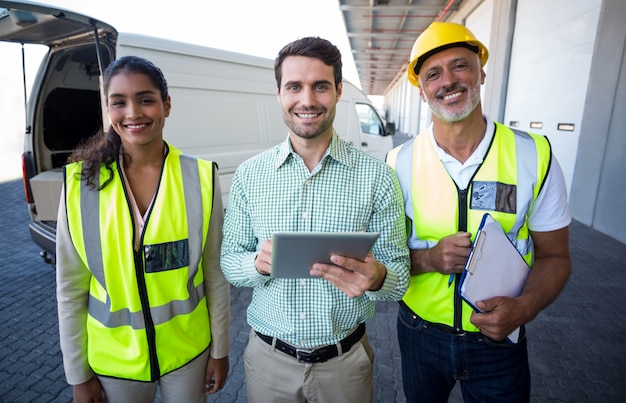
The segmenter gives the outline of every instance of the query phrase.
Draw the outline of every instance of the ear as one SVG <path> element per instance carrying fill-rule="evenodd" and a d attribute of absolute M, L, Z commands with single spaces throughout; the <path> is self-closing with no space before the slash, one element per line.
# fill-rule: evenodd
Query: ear
<path fill-rule="evenodd" d="M 486 74 L 484 70 L 484 69 L 481 68 L 481 80 L 480 84 L 483 85 L 484 85 L 485 80 L 486 76 Z"/>
<path fill-rule="evenodd" d="M 422 88 L 420 85 L 419 90 L 419 95 L 421 99 L 423 102 L 427 102 L 426 96 L 425 96 Z"/>
<path fill-rule="evenodd" d="M 168 118 L 171 110 L 171 99 L 169 95 L 168 95 L 165 101 L 165 106 L 164 104 L 165 112 L 165 116 Z"/>
<path fill-rule="evenodd" d="M 337 94 L 336 101 L 338 102 L 340 99 L 342 94 L 343 84 L 341 81 L 337 87 Z"/>
<path fill-rule="evenodd" d="M 277 100 L 279 104 L 280 102 L 280 88 L 278 88 L 276 92 Z"/>

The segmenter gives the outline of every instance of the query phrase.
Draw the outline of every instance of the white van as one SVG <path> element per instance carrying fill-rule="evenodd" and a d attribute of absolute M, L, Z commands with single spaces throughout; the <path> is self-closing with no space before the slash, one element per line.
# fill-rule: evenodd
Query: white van
<path fill-rule="evenodd" d="M 162 69 L 167 80 L 172 100 L 172 110 L 164 129 L 166 139 L 186 153 L 218 162 L 224 200 L 227 196 L 236 167 L 246 159 L 284 140 L 288 133 L 275 95 L 276 89 L 272 60 L 189 44 L 133 34 L 118 33 L 112 26 L 89 17 L 55 7 L 27 1 L 0 1 L 0 41 L 46 45 L 50 49 L 41 64 L 33 85 L 26 112 L 25 150 L 22 159 L 25 190 L 31 221 L 29 227 L 32 240 L 43 248 L 42 257 L 49 262 L 54 262 L 56 218 L 62 181 L 61 168 L 74 148 L 81 140 L 94 134 L 101 127 L 105 112 L 100 93 L 101 72 L 116 58 L 126 55 L 137 55 L 150 60 Z M 382 159 L 394 145 L 374 107 L 364 93 L 348 82 L 344 82 L 342 98 L 338 105 L 334 126 L 339 134 L 362 150 Z"/>

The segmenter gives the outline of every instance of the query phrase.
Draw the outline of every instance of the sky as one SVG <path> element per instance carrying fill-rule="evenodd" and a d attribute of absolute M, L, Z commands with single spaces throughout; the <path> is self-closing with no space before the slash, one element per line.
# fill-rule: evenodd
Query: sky
<path fill-rule="evenodd" d="M 337 0 L 176 0 L 171 2 L 148 0 L 35 0 L 40 3 L 44 3 L 89 16 L 109 24 L 121 32 L 137 33 L 228 50 L 273 59 L 281 48 L 289 42 L 305 36 L 319 36 L 333 42 L 340 50 L 343 57 L 343 77 L 361 88 L 346 32 L 342 14 Z M 21 50 L 19 45 L 0 43 L 0 136 L 3 145 L 0 149 L 0 181 L 10 180 L 21 177 L 20 156 L 23 150 L 24 136 L 24 100 L 22 78 Z M 26 77 L 28 94 L 43 50 L 26 49 Z"/>

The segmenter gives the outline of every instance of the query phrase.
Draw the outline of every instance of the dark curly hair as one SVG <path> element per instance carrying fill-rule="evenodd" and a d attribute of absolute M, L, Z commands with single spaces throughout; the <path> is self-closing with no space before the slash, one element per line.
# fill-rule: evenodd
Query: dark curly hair
<path fill-rule="evenodd" d="M 285 59 L 289 56 L 302 56 L 320 59 L 325 64 L 333 67 L 336 90 L 342 81 L 342 61 L 341 54 L 338 48 L 329 41 L 318 37 L 305 37 L 290 43 L 283 47 L 276 58 L 274 64 L 275 77 L 278 89 L 280 90 L 282 75 L 282 65 Z"/>
<path fill-rule="evenodd" d="M 90 187 L 95 188 L 95 179 L 99 176 L 100 168 L 104 165 L 110 175 L 103 183 L 98 186 L 99 191 L 114 179 L 112 165 L 117 159 L 121 149 L 121 138 L 111 126 L 106 133 L 102 127 L 98 133 L 90 137 L 76 148 L 68 158 L 68 162 L 74 162 L 83 161 L 83 166 L 81 174 L 81 179 L 85 180 Z M 123 72 L 145 74 L 160 91 L 161 99 L 165 102 L 168 96 L 168 88 L 166 80 L 161 70 L 149 60 L 135 56 L 125 56 L 116 60 L 108 66 L 104 73 L 103 84 L 106 99 L 107 98 L 111 78 Z"/>

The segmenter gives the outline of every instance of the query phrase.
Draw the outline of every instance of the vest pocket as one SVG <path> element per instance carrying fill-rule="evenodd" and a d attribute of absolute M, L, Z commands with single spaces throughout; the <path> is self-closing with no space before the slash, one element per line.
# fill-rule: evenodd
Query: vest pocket
<path fill-rule="evenodd" d="M 475 181 L 472 185 L 472 189 L 470 203 L 470 208 L 478 210 L 488 210 L 512 214 L 516 214 L 517 196 L 517 186 L 498 182 Z"/>
<path fill-rule="evenodd" d="M 147 245 L 144 246 L 144 254 L 146 265 L 145 271 L 148 273 L 152 273 L 177 269 L 189 266 L 189 250 L 188 239 L 159 244 Z"/>

